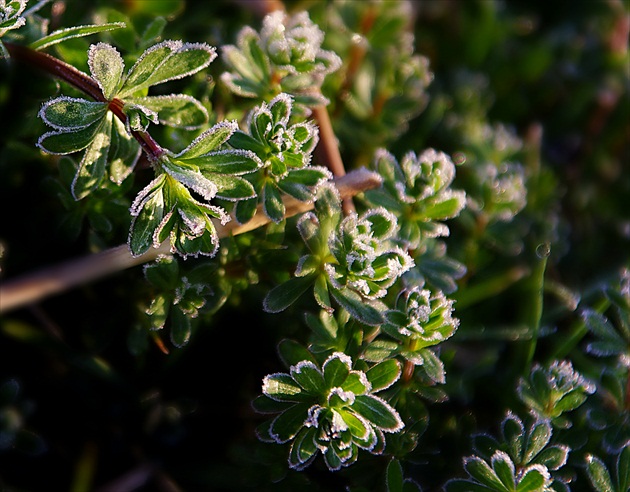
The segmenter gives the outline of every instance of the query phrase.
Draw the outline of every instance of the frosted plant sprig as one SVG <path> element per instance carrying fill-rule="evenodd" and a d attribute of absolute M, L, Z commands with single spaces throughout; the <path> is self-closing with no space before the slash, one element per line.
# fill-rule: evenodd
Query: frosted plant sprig
<path fill-rule="evenodd" d="M 546 467 L 538 464 L 533 464 L 523 468 L 517 468 L 508 454 L 502 451 L 496 451 L 488 461 L 476 456 L 471 456 L 464 459 L 463 464 L 465 470 L 468 475 L 468 479 L 451 479 L 445 485 L 445 491 L 450 492 L 490 491 L 503 492 L 554 492 L 552 485 L 553 481 Z"/>
<path fill-rule="evenodd" d="M 322 308 L 332 312 L 334 308 L 333 299 L 356 319 L 368 325 L 380 325 L 383 321 L 382 312 L 384 308 L 378 301 L 386 295 L 388 289 L 407 271 L 413 267 L 413 260 L 405 251 L 390 242 L 397 229 L 396 218 L 384 209 L 370 209 L 360 215 L 353 213 L 342 219 L 339 194 L 332 184 L 326 183 L 319 188 L 315 203 L 315 211 L 304 214 L 298 222 L 298 230 L 310 253 L 300 258 L 293 278 L 271 290 L 265 298 L 264 307 L 267 312 L 280 312 L 297 300 L 305 291 L 312 287 L 315 299 Z"/>
<path fill-rule="evenodd" d="M 248 221 L 255 215 L 257 203 L 261 203 L 264 213 L 276 223 L 284 220 L 285 208 L 281 197 L 283 193 L 302 201 L 313 201 L 314 191 L 319 184 L 332 178 L 332 174 L 324 167 L 310 165 L 312 153 L 319 139 L 317 126 L 310 122 L 290 123 L 293 107 L 293 97 L 282 92 L 267 104 L 264 102 L 249 113 L 246 125 L 246 131 L 238 130 L 231 137 L 229 143 L 238 149 L 246 149 L 255 153 L 263 164 L 255 173 L 249 174 L 247 178 L 253 185 L 259 197 L 237 202 L 235 209 L 235 216 L 239 222 L 244 223 Z"/>
<path fill-rule="evenodd" d="M 254 97 L 267 101 L 282 92 L 292 94 L 299 105 L 312 106 L 327 104 L 328 100 L 321 94 L 321 86 L 326 75 L 338 69 L 341 64 L 340 58 L 331 51 L 323 50 L 321 46 L 325 34 L 310 19 L 306 11 L 290 16 L 280 10 L 265 16 L 260 34 L 247 25 L 239 32 L 236 45 L 227 45 L 222 48 L 223 59 L 230 70 L 222 75 L 221 79 L 232 92 L 244 97 Z"/>
<path fill-rule="evenodd" d="M 517 389 L 518 398 L 529 408 L 532 413 L 542 419 L 548 419 L 555 427 L 566 428 L 571 427 L 571 421 L 564 414 L 578 408 L 595 390 L 594 384 L 575 371 L 570 361 L 559 361 L 555 360 L 550 365 L 545 367 L 538 364 L 534 365 L 527 379 L 521 377 Z"/>
<path fill-rule="evenodd" d="M 478 434 L 473 437 L 473 446 L 475 453 L 488 461 L 497 450 L 507 453 L 517 469 L 523 469 L 534 464 L 544 467 L 550 472 L 557 471 L 566 464 L 570 450 L 569 446 L 562 444 L 552 444 L 553 428 L 548 420 L 533 419 L 531 423 L 526 427 L 522 419 L 517 415 L 509 411 L 501 423 L 499 439 L 487 434 Z"/>
<path fill-rule="evenodd" d="M 214 256 L 218 250 L 219 239 L 212 219 L 218 219 L 222 225 L 231 220 L 225 208 L 209 203 L 215 198 L 235 201 L 255 197 L 255 191 L 252 186 L 242 175 L 256 170 L 262 163 L 251 151 L 228 148 L 224 145 L 237 128 L 237 123 L 224 121 L 215 125 L 198 136 L 187 148 L 176 154 L 166 151 L 155 163 L 159 170 L 156 178 L 139 193 L 130 209 L 133 219 L 129 236 L 129 244 L 132 254 L 136 256 L 143 254 L 152 246 L 156 248 L 170 236 L 172 250 L 184 257 L 201 255 Z"/>
<path fill-rule="evenodd" d="M 146 50 L 128 72 L 124 76 L 124 62 L 117 50 L 108 44 L 100 43 L 91 46 L 88 55 L 88 62 L 92 78 L 84 77 L 92 86 L 90 92 L 97 101 L 61 96 L 48 101 L 42 107 L 38 115 L 54 130 L 41 136 L 37 145 L 46 152 L 61 155 L 84 151 L 72 188 L 75 199 L 82 199 L 97 188 L 107 175 L 116 183 L 120 183 L 131 173 L 140 154 L 140 145 L 149 146 L 148 153 L 150 159 L 156 160 L 164 151 L 144 133 L 150 122 L 186 128 L 197 127 L 207 121 L 207 113 L 202 104 L 187 95 L 146 96 L 146 90 L 151 86 L 190 75 L 206 67 L 216 56 L 215 49 L 205 44 L 184 43 L 177 41 L 163 41 Z"/>
<path fill-rule="evenodd" d="M 384 206 L 397 217 L 400 230 L 398 234 L 399 241 L 407 248 L 417 249 L 428 239 L 449 236 L 449 229 L 442 221 L 458 216 L 465 206 L 466 198 L 465 192 L 451 189 L 451 185 L 455 176 L 455 165 L 445 153 L 429 149 L 417 156 L 413 151 L 405 154 L 400 164 L 392 154 L 380 148 L 376 153 L 371 167 L 383 177 L 383 184 L 381 188 L 366 192 L 365 197 L 372 206 Z"/>
<path fill-rule="evenodd" d="M 400 376 L 400 364 L 393 360 L 381 363 L 364 372 L 352 368 L 352 359 L 344 353 L 335 352 L 319 367 L 314 361 L 304 360 L 290 367 L 290 372 L 270 374 L 264 378 L 262 387 L 263 395 L 254 400 L 254 408 L 261 413 L 278 414 L 274 419 L 260 426 L 258 433 L 261 440 L 279 443 L 291 443 L 288 466 L 298 470 L 307 468 L 321 452 L 328 468 L 333 471 L 349 466 L 357 460 L 359 448 L 374 454 L 382 454 L 386 441 L 384 433 L 395 433 L 405 427 L 397 411 L 383 399 L 374 394 L 391 386 Z"/>
<path fill-rule="evenodd" d="M 595 492 L 625 492 L 630 489 L 630 444 L 627 444 L 619 453 L 616 460 L 614 469 L 615 475 L 614 480 L 612 474 L 602 459 L 592 454 L 587 454 L 585 458 L 585 463 L 586 473 Z"/>
<path fill-rule="evenodd" d="M 417 286 L 401 291 L 397 297 L 394 309 L 389 309 L 384 312 L 385 322 L 381 327 L 382 332 L 387 335 L 389 339 L 379 338 L 367 347 L 363 357 L 367 360 L 374 362 L 380 361 L 386 358 L 399 356 L 413 365 L 424 367 L 426 373 L 433 382 L 441 384 L 445 383 L 445 372 L 443 363 L 430 347 L 436 346 L 451 337 L 457 329 L 460 321 L 452 316 L 453 308 L 453 301 L 445 297 L 442 292 L 433 293 Z"/>
<path fill-rule="evenodd" d="M 149 306 L 145 310 L 152 330 L 162 330 L 168 321 L 171 341 L 175 346 L 180 347 L 188 343 L 192 331 L 191 319 L 196 318 L 206 303 L 205 297 L 213 293 L 206 283 L 191 282 L 188 277 L 181 272 L 177 261 L 173 256 L 159 256 L 155 262 L 145 265 L 144 270 L 145 277 L 156 291 Z"/>

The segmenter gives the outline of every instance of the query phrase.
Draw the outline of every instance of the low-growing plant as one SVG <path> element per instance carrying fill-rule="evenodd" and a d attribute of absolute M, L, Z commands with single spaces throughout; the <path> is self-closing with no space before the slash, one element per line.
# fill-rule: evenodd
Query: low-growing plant
<path fill-rule="evenodd" d="M 3 277 L 0 293 L 0 489 L 5 490 L 186 490 L 387 491 L 627 491 L 630 478 L 630 190 L 628 5 L 616 0 L 565 5 L 433 0 L 190 2 L 183 0 L 107 2 L 0 0 L 0 106 L 2 110 L 0 265 Z"/>

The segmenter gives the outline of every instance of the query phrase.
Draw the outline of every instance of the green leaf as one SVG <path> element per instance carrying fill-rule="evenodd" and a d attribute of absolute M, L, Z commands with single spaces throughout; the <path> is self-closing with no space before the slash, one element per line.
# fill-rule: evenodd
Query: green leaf
<path fill-rule="evenodd" d="M 107 112 L 107 104 L 100 102 L 87 101 L 85 99 L 62 96 L 52 99 L 44 104 L 38 114 L 46 124 L 60 131 L 74 131 L 87 128 L 89 126 L 103 119 Z"/>
<path fill-rule="evenodd" d="M 161 256 L 155 261 L 144 266 L 144 274 L 146 279 L 153 285 L 160 289 L 174 291 L 180 282 L 180 272 L 178 260 L 171 256 Z"/>
<path fill-rule="evenodd" d="M 587 475 L 592 485 L 596 492 L 610 492 L 614 491 L 614 488 L 611 476 L 606 466 L 602 460 L 593 455 L 586 455 L 586 469 Z"/>
<path fill-rule="evenodd" d="M 228 142 L 230 145 L 236 149 L 250 150 L 260 156 L 266 155 L 267 149 L 265 145 L 259 141 L 248 134 L 240 130 L 236 130 L 231 136 Z"/>
<path fill-rule="evenodd" d="M 554 406 L 554 410 L 562 413 L 574 410 L 584 403 L 588 397 L 583 393 L 583 388 L 578 387 L 563 396 Z"/>
<path fill-rule="evenodd" d="M 183 43 L 179 41 L 168 40 L 155 45 L 144 52 L 131 69 L 119 94 L 120 99 L 131 95 L 141 89 L 169 81 L 182 78 L 193 74 L 207 67 L 216 57 L 215 48 L 203 43 Z"/>
<path fill-rule="evenodd" d="M 312 459 L 316 456 L 318 449 L 315 443 L 315 436 L 317 429 L 313 427 L 301 429 L 295 438 L 290 450 L 289 459 L 289 463 L 290 467 L 299 470 L 308 465 Z"/>
<path fill-rule="evenodd" d="M 112 22 L 98 25 L 89 25 L 77 26 L 55 31 L 29 44 L 29 48 L 36 50 L 41 50 L 72 38 L 82 37 L 98 33 L 126 27 L 125 22 Z"/>
<path fill-rule="evenodd" d="M 517 416 L 510 412 L 503 421 L 501 426 L 504 439 L 508 447 L 508 452 L 513 459 L 518 463 L 528 463 L 539 450 L 538 445 L 539 443 L 534 437 L 533 442 L 534 447 L 532 450 L 533 454 L 530 456 L 523 454 L 524 450 L 525 430 L 522 420 Z"/>
<path fill-rule="evenodd" d="M 189 341 L 192 327 L 190 318 L 178 308 L 171 309 L 171 326 L 170 337 L 172 342 L 175 346 L 180 348 L 186 345 Z"/>
<path fill-rule="evenodd" d="M 308 414 L 308 410 L 312 404 L 309 403 L 298 403 L 283 412 L 274 419 L 270 428 L 270 435 L 279 443 L 284 443 L 294 438 L 303 426 Z"/>
<path fill-rule="evenodd" d="M 464 467 L 469 475 L 474 479 L 491 490 L 499 492 L 510 492 L 499 479 L 492 468 L 483 460 L 476 456 L 471 456 L 473 457 L 466 458 L 464 462 Z"/>
<path fill-rule="evenodd" d="M 403 474 L 402 467 L 398 459 L 392 459 L 388 465 L 386 471 L 386 478 L 387 492 L 403 492 Z"/>
<path fill-rule="evenodd" d="M 527 468 L 523 473 L 516 488 L 516 492 L 544 492 L 549 489 L 546 487 L 551 481 L 548 471 L 542 465 L 534 465 Z"/>
<path fill-rule="evenodd" d="M 372 391 L 377 392 L 386 389 L 396 382 L 400 376 L 401 372 L 401 364 L 395 359 L 388 359 L 374 366 L 367 371 L 366 375 L 372 386 Z"/>
<path fill-rule="evenodd" d="M 363 355 L 364 359 L 371 362 L 380 362 L 393 356 L 399 352 L 399 345 L 395 342 L 384 340 L 376 340 L 367 346 Z"/>
<path fill-rule="evenodd" d="M 569 447 L 562 445 L 557 445 L 553 446 L 550 446 L 544 449 L 537 455 L 533 461 L 544 466 L 550 470 L 557 470 L 566 464 L 569 452 Z"/>
<path fill-rule="evenodd" d="M 422 349 L 417 352 L 421 355 L 423 362 L 422 366 L 431 380 L 439 384 L 444 384 L 446 380 L 446 374 L 443 363 L 437 355 L 431 349 Z"/>
<path fill-rule="evenodd" d="M 284 219 L 285 207 L 278 188 L 274 182 L 266 182 L 262 191 L 262 199 L 264 212 L 274 223 L 279 223 Z"/>
<path fill-rule="evenodd" d="M 254 188 L 250 182 L 243 178 L 235 176 L 222 175 L 218 174 L 213 174 L 211 178 L 213 182 L 217 187 L 217 197 L 232 201 L 243 200 L 256 197 L 256 193 Z"/>
<path fill-rule="evenodd" d="M 404 425 L 396 410 L 382 399 L 372 395 L 357 395 L 351 408 L 365 418 L 375 426 L 386 432 L 396 432 L 402 429 Z"/>
<path fill-rule="evenodd" d="M 238 127 L 236 121 L 222 121 L 202 133 L 191 142 L 191 144 L 178 154 L 174 156 L 179 160 L 188 160 L 208 154 L 217 149 L 228 140 Z"/>
<path fill-rule="evenodd" d="M 291 375 L 295 381 L 297 381 L 305 391 L 314 395 L 318 395 L 324 391 L 324 380 L 321 372 L 317 365 L 309 360 L 304 360 L 291 367 Z"/>
<path fill-rule="evenodd" d="M 252 199 L 242 200 L 236 203 L 234 211 L 235 217 L 240 224 L 244 224 L 253 218 L 256 213 L 257 207 L 257 199 Z"/>
<path fill-rule="evenodd" d="M 258 395 L 251 403 L 252 408 L 258 413 L 265 414 L 276 414 L 285 410 L 293 406 L 293 402 L 280 402 L 272 399 L 265 395 Z"/>
<path fill-rule="evenodd" d="M 101 127 L 101 131 L 96 134 L 90 144 L 86 149 L 84 154 L 79 164 L 79 168 L 72 185 L 72 193 L 76 200 L 80 200 L 96 189 L 102 181 L 106 173 L 106 168 L 111 140 L 112 118 L 110 114 Z"/>
<path fill-rule="evenodd" d="M 289 368 L 305 360 L 316 363 L 316 360 L 308 349 L 298 342 L 290 339 L 282 339 L 278 345 L 278 354 L 283 363 Z"/>
<path fill-rule="evenodd" d="M 198 166 L 202 173 L 207 176 L 213 173 L 240 175 L 246 174 L 256 170 L 262 163 L 255 154 L 250 151 L 235 149 L 221 150 L 215 152 L 211 152 L 202 156 L 189 159 L 185 159 L 185 162 Z"/>
<path fill-rule="evenodd" d="M 190 130 L 196 129 L 208 122 L 208 114 L 206 109 L 199 101 L 192 97 L 182 94 L 172 94 L 170 95 L 127 98 L 125 102 L 133 103 L 149 109 L 157 114 L 160 123 L 168 126 Z"/>
<path fill-rule="evenodd" d="M 112 117 L 113 121 L 113 129 L 111 133 L 111 143 L 109 155 L 109 175 L 111 180 L 117 184 L 121 184 L 132 172 L 141 154 L 141 148 L 137 140 L 130 135 L 126 130 L 124 123 L 118 118 Z"/>
<path fill-rule="evenodd" d="M 263 308 L 265 312 L 272 313 L 277 313 L 283 311 L 296 301 L 300 297 L 305 293 L 315 280 L 315 275 L 310 275 L 303 277 L 291 277 L 288 281 L 273 288 L 265 297 L 263 303 Z"/>
<path fill-rule="evenodd" d="M 60 155 L 73 153 L 84 149 L 90 144 L 101 129 L 103 119 L 98 121 L 90 125 L 85 128 L 70 132 L 64 131 L 49 132 L 42 135 L 39 139 L 37 145 L 44 151 L 48 153 Z"/>
<path fill-rule="evenodd" d="M 142 33 L 139 41 L 139 45 L 142 49 L 146 49 L 150 44 L 154 43 L 161 36 L 163 31 L 167 24 L 167 20 L 163 17 L 159 16 L 153 19 L 146 27 Z M 153 11 L 151 15 L 156 15 Z"/>
<path fill-rule="evenodd" d="M 376 326 L 382 324 L 384 321 L 383 316 L 380 311 L 364 301 L 358 294 L 348 289 L 341 290 L 330 287 L 329 290 L 333 298 L 356 319 L 361 322 L 370 326 Z"/>
<path fill-rule="evenodd" d="M 335 352 L 323 364 L 322 368 L 327 388 L 341 387 L 350 373 L 352 360 L 345 353 Z"/>
<path fill-rule="evenodd" d="M 293 402 L 304 401 L 303 389 L 297 383 L 289 374 L 283 373 L 276 373 L 266 376 L 263 380 L 263 393 L 269 397 L 278 401 Z"/>
<path fill-rule="evenodd" d="M 88 62 L 91 74 L 100 87 L 106 100 L 111 100 L 116 94 L 122 84 L 124 66 L 124 62 L 118 51 L 113 47 L 105 43 L 100 43 L 91 46 L 88 55 Z"/>
<path fill-rule="evenodd" d="M 496 475 L 504 486 L 505 490 L 514 490 L 515 484 L 515 468 L 513 462 L 507 454 L 502 452 L 496 452 L 492 458 L 492 467 Z"/>
<path fill-rule="evenodd" d="M 131 252 L 134 256 L 138 256 L 144 253 L 154 244 L 155 233 L 162 222 L 164 215 L 164 198 L 162 189 L 165 183 L 166 176 L 162 174 L 155 179 L 140 192 L 134 201 L 131 208 L 131 213 L 134 218 L 132 222 L 128 241 Z"/>
<path fill-rule="evenodd" d="M 547 421 L 539 421 L 534 423 L 529 433 L 525 451 L 523 457 L 525 463 L 532 461 L 548 444 L 552 435 L 552 431 L 551 424 Z"/>

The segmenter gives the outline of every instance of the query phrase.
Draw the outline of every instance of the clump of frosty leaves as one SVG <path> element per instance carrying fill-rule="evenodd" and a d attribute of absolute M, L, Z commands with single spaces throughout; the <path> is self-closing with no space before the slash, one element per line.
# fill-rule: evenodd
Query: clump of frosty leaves
<path fill-rule="evenodd" d="M 259 437 L 265 441 L 280 443 L 291 443 L 289 458 L 290 467 L 298 470 L 307 468 L 321 452 L 328 468 L 332 471 L 348 466 L 357 460 L 360 448 L 374 454 L 381 454 L 385 447 L 385 433 L 394 433 L 400 431 L 404 425 L 396 410 L 384 400 L 374 394 L 389 387 L 400 377 L 401 369 L 398 361 L 388 360 L 365 371 L 352 369 L 352 359 L 344 353 L 336 352 L 327 358 L 321 367 L 314 360 L 303 360 L 290 367 L 289 373 L 275 373 L 264 377 L 262 389 L 263 394 L 254 401 L 254 408 L 261 413 L 278 414 L 273 420 L 267 422 L 258 429 Z"/>
<path fill-rule="evenodd" d="M 383 208 L 370 209 L 360 215 L 354 212 L 342 219 L 340 195 L 332 184 L 326 182 L 318 190 L 315 203 L 315 211 L 304 214 L 298 222 L 298 230 L 310 253 L 300 257 L 294 277 L 270 291 L 265 300 L 265 309 L 269 312 L 279 312 L 289 306 L 312 286 L 315 299 L 320 306 L 329 311 L 334 311 L 333 299 L 356 319 L 368 325 L 377 325 L 383 322 L 382 312 L 384 308 L 378 301 L 386 295 L 389 288 L 407 271 L 413 267 L 413 260 L 405 251 L 391 241 L 398 229 L 395 216 Z"/>
<path fill-rule="evenodd" d="M 227 45 L 222 48 L 223 59 L 230 71 L 223 74 L 221 79 L 232 92 L 241 96 L 268 100 L 283 92 L 291 94 L 300 105 L 311 106 L 327 104 L 328 100 L 321 94 L 321 86 L 326 75 L 338 69 L 341 64 L 340 58 L 335 53 L 320 48 L 325 34 L 311 20 L 306 11 L 290 16 L 280 10 L 265 16 L 260 34 L 247 25 L 239 33 L 236 45 Z"/>
<path fill-rule="evenodd" d="M 383 179 L 382 186 L 377 189 L 366 191 L 364 196 L 369 205 L 384 207 L 396 216 L 399 226 L 399 230 L 396 240 L 404 248 L 408 249 L 414 257 L 417 267 L 411 274 L 410 284 L 421 284 L 428 281 L 440 290 L 450 294 L 457 289 L 455 280 L 463 276 L 466 270 L 464 265 L 446 255 L 446 249 L 443 242 L 438 242 L 439 238 L 448 236 L 450 232 L 444 221 L 458 216 L 466 205 L 466 195 L 464 191 L 451 189 L 456 171 L 454 163 L 445 153 L 430 148 L 418 155 L 413 152 L 407 152 L 399 162 L 391 153 L 384 149 L 378 149 L 372 162 L 372 167 Z"/>
<path fill-rule="evenodd" d="M 83 151 L 78 170 L 72 185 L 72 193 L 77 200 L 83 198 L 97 188 L 108 174 L 112 181 L 120 183 L 130 174 L 140 154 L 140 146 L 132 135 L 132 131 L 144 131 L 150 123 L 160 123 L 176 127 L 195 128 L 207 122 L 207 113 L 204 107 L 192 97 L 180 93 L 167 96 L 150 96 L 146 94 L 149 87 L 193 74 L 208 66 L 216 56 L 215 49 L 205 44 L 183 43 L 179 41 L 163 41 L 146 50 L 125 76 L 123 59 L 115 48 L 105 43 L 99 43 L 90 47 L 88 61 L 92 77 L 103 95 L 98 101 L 60 96 L 45 103 L 38 114 L 53 130 L 42 135 L 38 142 L 39 147 L 48 153 L 65 155 Z M 115 106 L 122 112 L 117 119 L 110 110 Z"/>
<path fill-rule="evenodd" d="M 517 393 L 522 402 L 529 408 L 531 412 L 539 418 L 548 420 L 555 426 L 561 428 L 567 428 L 571 426 L 571 422 L 565 414 L 579 407 L 595 389 L 594 385 L 574 369 L 572 364 L 569 360 L 561 361 L 556 360 L 546 366 L 535 364 L 530 373 L 528 378 L 521 378 L 518 385 Z"/>
<path fill-rule="evenodd" d="M 566 464 L 570 448 L 564 444 L 552 444 L 552 426 L 549 420 L 536 419 L 526 428 L 522 420 L 515 414 L 509 412 L 501 424 L 501 434 L 499 439 L 486 434 L 474 435 L 474 449 L 477 454 L 464 459 L 464 468 L 468 476 L 466 479 L 451 479 L 445 485 L 445 491 L 450 492 L 489 491 L 504 492 L 508 491 L 529 492 L 553 492 L 557 490 L 568 490 L 560 480 L 555 480 L 551 472 L 559 469 Z"/>
<path fill-rule="evenodd" d="M 452 317 L 453 307 L 453 301 L 445 297 L 443 293 L 438 291 L 434 295 L 428 290 L 416 286 L 399 292 L 394 309 L 385 310 L 385 322 L 381 327 L 382 332 L 387 335 L 388 339 L 378 339 L 369 345 L 364 355 L 364 359 L 376 362 L 386 358 L 398 356 L 415 365 L 423 367 L 425 372 L 433 383 L 445 383 L 445 372 L 443 364 L 437 355 L 429 348 L 438 345 L 452 336 L 458 328 L 459 319 Z"/>
<path fill-rule="evenodd" d="M 219 238 L 212 217 L 224 224 L 231 219 L 224 208 L 209 203 L 214 197 L 233 201 L 255 197 L 253 186 L 241 176 L 256 169 L 262 164 L 256 155 L 249 151 L 228 148 L 224 145 L 238 127 L 236 122 L 223 121 L 215 125 L 198 136 L 188 147 L 176 154 L 166 151 L 158 160 L 158 176 L 139 193 L 130 209 L 133 218 L 129 238 L 129 244 L 132 254 L 139 255 L 147 251 L 152 246 L 156 248 L 170 236 L 172 251 L 178 253 L 184 257 L 201 255 L 214 256 L 218 250 Z"/>
<path fill-rule="evenodd" d="M 293 107 L 293 98 L 283 92 L 266 104 L 264 102 L 250 113 L 246 125 L 246 131 L 236 130 L 228 142 L 236 148 L 249 150 L 257 155 L 263 165 L 255 172 L 246 177 L 253 185 L 258 197 L 236 202 L 235 213 L 237 220 L 242 223 L 249 221 L 256 212 L 256 206 L 260 201 L 264 213 L 272 220 L 277 223 L 283 220 L 285 212 L 281 194 L 287 194 L 301 201 L 312 201 L 313 191 L 320 183 L 331 178 L 331 173 L 324 167 L 310 165 L 311 155 L 318 141 L 318 129 L 312 122 L 289 123 Z"/>

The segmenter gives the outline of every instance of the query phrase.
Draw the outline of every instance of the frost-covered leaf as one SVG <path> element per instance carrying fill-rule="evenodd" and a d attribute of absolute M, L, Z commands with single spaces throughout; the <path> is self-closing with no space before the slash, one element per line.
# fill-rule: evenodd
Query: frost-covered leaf
<path fill-rule="evenodd" d="M 186 160 L 202 156 L 216 150 L 229 139 L 232 134 L 237 130 L 238 126 L 235 121 L 222 121 L 204 132 L 194 139 L 192 143 L 182 151 L 175 155 L 176 158 Z"/>
<path fill-rule="evenodd" d="M 277 313 L 283 311 L 291 305 L 312 286 L 315 279 L 313 275 L 302 277 L 293 277 L 287 281 L 273 288 L 266 296 L 263 303 L 264 311 L 271 313 Z"/>
<path fill-rule="evenodd" d="M 586 469 L 587 475 L 592 486 L 596 492 L 611 492 L 615 490 L 610 473 L 603 461 L 597 457 L 590 454 L 586 456 Z"/>
<path fill-rule="evenodd" d="M 263 380 L 262 390 L 265 395 L 275 400 L 293 402 L 303 400 L 304 398 L 302 394 L 303 391 L 301 387 L 289 374 L 283 373 L 277 373 L 266 376 Z"/>
<path fill-rule="evenodd" d="M 357 395 L 352 408 L 375 426 L 386 432 L 397 432 L 403 428 L 404 424 L 395 409 L 382 399 L 373 395 Z"/>
<path fill-rule="evenodd" d="M 125 22 L 111 22 L 95 25 L 86 25 L 78 26 L 57 30 L 29 44 L 29 48 L 36 50 L 41 50 L 72 38 L 83 37 L 97 33 L 109 31 L 126 27 Z"/>
<path fill-rule="evenodd" d="M 112 121 L 111 115 L 109 115 L 102 124 L 101 129 L 94 137 L 86 149 L 80 162 L 78 171 L 72 184 L 72 192 L 75 199 L 79 200 L 83 198 L 99 186 L 105 175 L 111 141 Z"/>
<path fill-rule="evenodd" d="M 369 304 L 356 293 L 349 289 L 339 289 L 331 288 L 329 291 L 333 298 L 356 319 L 365 324 L 371 326 L 376 326 L 382 324 L 384 320 L 381 312 L 373 306 Z"/>
<path fill-rule="evenodd" d="M 401 373 L 401 364 L 395 359 L 389 359 L 375 365 L 366 372 L 367 377 L 372 386 L 372 391 L 375 392 L 386 389 L 396 382 L 399 378 Z"/>
<path fill-rule="evenodd" d="M 121 90 L 118 95 L 121 98 L 132 95 L 141 89 L 172 80 L 182 78 L 193 74 L 207 67 L 216 57 L 215 49 L 207 44 L 199 43 L 184 43 L 180 41 L 167 40 L 157 44 L 145 51 L 138 59 L 128 74 Z"/>
<path fill-rule="evenodd" d="M 88 55 L 88 63 L 92 76 L 98 83 L 106 100 L 110 100 L 115 96 L 121 86 L 123 81 L 124 61 L 118 51 L 112 46 L 105 43 L 100 43 L 91 46 Z"/>
<path fill-rule="evenodd" d="M 552 480 L 551 479 L 548 471 L 544 466 L 538 465 L 533 465 L 523 470 L 516 488 L 516 492 L 543 492 L 547 490 Z"/>
<path fill-rule="evenodd" d="M 48 125 L 57 130 L 66 131 L 74 131 L 87 128 L 89 126 L 101 120 L 106 116 L 107 108 L 106 103 L 89 101 L 79 98 L 73 98 L 65 96 L 61 96 L 46 102 L 39 111 L 38 116 Z"/>
<path fill-rule="evenodd" d="M 77 152 L 86 148 L 101 130 L 103 120 L 97 120 L 96 122 L 84 128 L 74 131 L 57 131 L 44 133 L 39 139 L 37 145 L 44 151 L 51 154 L 63 155 Z"/>
<path fill-rule="evenodd" d="M 393 459 L 388 465 L 386 471 L 386 478 L 387 492 L 403 492 L 403 474 L 402 467 L 400 463 L 397 459 Z"/>
<path fill-rule="evenodd" d="M 172 343 L 177 347 L 184 347 L 188 342 L 191 335 L 191 319 L 180 309 L 176 307 L 171 310 L 171 318 L 170 316 L 171 328 L 170 335 Z"/>
<path fill-rule="evenodd" d="M 170 95 L 127 98 L 126 101 L 147 108 L 156 114 L 160 123 L 169 126 L 190 130 L 200 127 L 208 121 L 208 114 L 206 109 L 199 101 L 192 97 L 182 94 L 172 94 Z"/>
<path fill-rule="evenodd" d="M 279 443 L 284 443 L 294 438 L 303 426 L 310 405 L 306 403 L 299 403 L 284 411 L 273 420 L 270 429 L 271 436 Z"/>
<path fill-rule="evenodd" d="M 164 207 L 164 198 L 162 190 L 165 184 L 165 175 L 162 174 L 155 179 L 140 192 L 133 203 L 130 212 L 133 217 L 128 240 L 129 246 L 131 251 L 134 256 L 138 256 L 146 252 L 151 246 L 155 246 L 155 233 L 162 223 L 165 212 Z"/>

